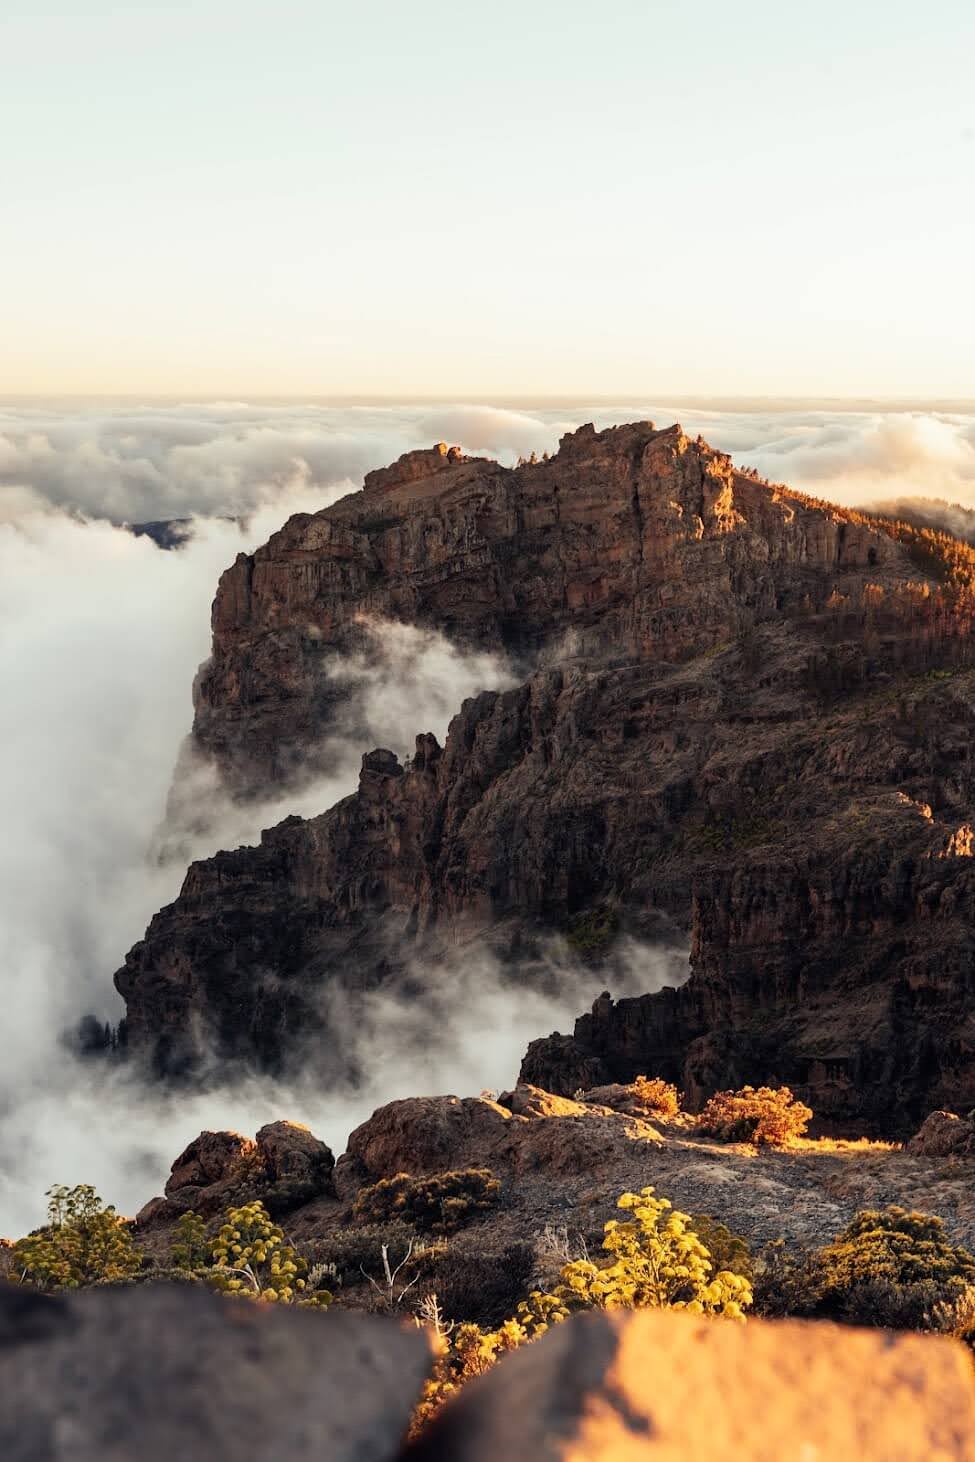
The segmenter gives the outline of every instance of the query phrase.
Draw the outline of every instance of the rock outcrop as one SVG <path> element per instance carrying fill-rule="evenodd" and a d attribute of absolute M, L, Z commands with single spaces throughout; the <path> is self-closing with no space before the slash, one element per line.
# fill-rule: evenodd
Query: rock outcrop
<path fill-rule="evenodd" d="M 923 1157 L 938 1158 L 975 1155 L 975 1113 L 969 1113 L 967 1119 L 946 1111 L 938 1111 L 930 1114 L 906 1146 L 909 1152 Z"/>
<path fill-rule="evenodd" d="M 860 1462 L 924 1462 L 975 1457 L 975 1395 L 969 1358 L 958 1343 L 800 1322 L 732 1324 L 660 1311 L 613 1312 L 583 1316 L 553 1327 L 538 1341 L 504 1358 L 485 1379 L 468 1387 L 443 1412 L 411 1455 L 415 1462 L 495 1462 L 499 1458 L 531 1458 L 541 1462 L 690 1462 L 781 1462 L 785 1459 L 856 1458 Z"/>
<path fill-rule="evenodd" d="M 552 1095 L 528 1086 L 509 1096 L 511 1107 L 483 1098 L 434 1097 L 405 1099 L 384 1105 L 350 1135 L 347 1150 L 335 1166 L 335 1186 L 340 1197 L 351 1198 L 363 1186 L 404 1171 L 419 1175 L 483 1166 L 508 1178 L 527 1175 L 547 1181 L 589 1173 L 600 1167 L 612 1168 L 621 1161 L 645 1161 L 662 1138 L 650 1122 Z"/>
<path fill-rule="evenodd" d="M 691 442 L 677 425 L 661 432 L 645 421 L 596 433 L 590 425 L 564 437 L 553 459 L 512 469 L 444 447 L 407 454 L 391 467 L 368 474 L 364 489 L 314 515 L 296 514 L 256 553 L 240 556 L 221 578 L 213 609 L 213 654 L 197 679 L 194 742 L 199 751 L 215 760 L 229 785 L 244 796 L 328 767 L 327 737 L 338 711 L 354 725 L 354 690 L 323 673 L 331 656 L 366 648 L 361 619 L 397 620 L 437 629 L 458 644 L 501 651 L 529 664 L 545 649 L 665 661 L 682 659 L 734 637 L 752 619 L 861 592 L 866 570 L 878 582 L 909 575 L 903 551 L 883 533 L 842 513 L 757 483 L 700 440 Z"/>
<path fill-rule="evenodd" d="M 318 1197 L 332 1194 L 334 1159 L 331 1151 L 302 1124 L 282 1120 L 264 1126 L 253 1140 L 232 1131 L 203 1132 L 176 1158 L 165 1186 L 165 1196 L 151 1199 L 137 1214 L 137 1223 L 142 1229 L 169 1222 L 190 1209 L 206 1217 L 221 1212 L 229 1206 L 260 1199 L 275 1217 Z"/>
<path fill-rule="evenodd" d="M 975 874 L 969 830 L 975 820 L 975 675 L 967 669 L 965 637 L 948 635 L 935 572 L 879 524 L 752 479 L 702 443 L 645 424 L 568 436 L 553 460 L 512 470 L 445 451 L 411 455 L 323 514 L 300 516 L 224 575 L 214 608 L 214 657 L 199 680 L 196 739 L 241 794 L 296 775 L 331 722 L 326 660 L 353 644 L 362 614 L 434 625 L 459 643 L 501 648 L 527 662 L 549 656 L 519 687 L 466 700 L 443 745 L 421 733 L 408 763 L 384 749 L 364 755 L 358 791 L 315 819 L 288 818 L 251 847 L 191 865 L 178 900 L 158 914 L 115 978 L 127 1004 L 127 1043 L 165 1072 L 189 1071 L 203 1056 L 275 1069 L 311 1054 L 324 1081 L 357 1075 L 347 1040 L 360 992 L 399 985 L 421 1000 L 424 969 L 468 960 L 476 941 L 513 980 L 531 978 L 553 933 L 579 964 L 606 967 L 619 940 L 670 948 L 689 939 L 691 979 L 636 1000 L 603 1001 L 568 1034 L 534 1043 L 521 1076 L 558 1093 L 655 1074 L 677 1083 L 693 1106 L 717 1087 L 781 1079 L 828 1121 L 910 1130 L 932 1106 L 975 1106 Z M 679 983 L 672 962 L 654 983 Z"/>

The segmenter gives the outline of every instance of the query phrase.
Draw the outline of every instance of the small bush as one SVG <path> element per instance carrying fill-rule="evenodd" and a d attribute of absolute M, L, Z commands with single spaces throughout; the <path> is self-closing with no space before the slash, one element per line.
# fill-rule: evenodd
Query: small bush
<path fill-rule="evenodd" d="M 192 1272 L 206 1267 L 212 1262 L 212 1242 L 207 1236 L 205 1222 L 201 1216 L 191 1210 L 183 1213 L 177 1222 L 170 1253 L 173 1268 L 183 1271 Z"/>
<path fill-rule="evenodd" d="M 143 1253 L 135 1243 L 126 1220 L 119 1217 L 112 1205 L 104 1206 L 92 1186 L 84 1184 L 74 1187 L 56 1186 L 48 1191 L 48 1224 L 37 1232 L 18 1241 L 13 1248 L 10 1273 L 22 1281 L 52 1291 L 78 1288 L 101 1282 L 117 1283 L 126 1281 L 142 1268 Z"/>
<path fill-rule="evenodd" d="M 785 1240 L 780 1238 L 766 1245 L 755 1261 L 754 1306 L 755 1313 L 766 1318 L 810 1315 L 815 1311 L 822 1290 L 814 1256 L 803 1250 L 796 1251 L 787 1247 Z"/>
<path fill-rule="evenodd" d="M 347 1287 L 365 1282 L 362 1268 L 372 1263 L 384 1244 L 405 1248 L 409 1242 L 410 1230 L 404 1223 L 385 1225 L 362 1225 L 334 1230 L 327 1237 L 317 1240 L 312 1247 L 315 1263 L 335 1264 L 340 1284 Z"/>
<path fill-rule="evenodd" d="M 815 1279 L 819 1290 L 814 1313 L 852 1323 L 893 1328 L 917 1328 L 923 1325 L 925 1315 L 938 1304 L 953 1304 L 967 1287 L 975 1283 L 975 1257 L 967 1250 L 950 1242 L 940 1218 L 891 1205 L 884 1210 L 866 1210 L 858 1213 L 843 1232 L 815 1256 Z"/>
<path fill-rule="evenodd" d="M 204 1276 L 213 1288 L 225 1293 L 245 1296 L 262 1301 L 321 1307 L 327 1306 L 333 1296 L 326 1290 L 310 1291 L 307 1284 L 308 1264 L 286 1240 L 282 1230 L 274 1224 L 260 1202 L 254 1202 L 239 1208 L 230 1210 L 212 1243 L 213 1268 Z"/>
<path fill-rule="evenodd" d="M 435 1291 L 446 1321 L 459 1323 L 469 1322 L 488 1329 L 501 1325 L 528 1293 L 534 1262 L 533 1246 L 523 1242 L 514 1242 L 498 1252 L 455 1248 L 451 1243 L 437 1263 L 430 1282 Z"/>
<path fill-rule="evenodd" d="M 414 1178 L 404 1172 L 360 1190 L 353 1207 L 353 1215 L 356 1220 L 382 1223 L 389 1220 L 402 1220 L 420 1231 L 446 1233 L 454 1231 L 497 1204 L 500 1198 L 500 1184 L 487 1169 L 470 1169 L 440 1173 L 426 1178 Z"/>
<path fill-rule="evenodd" d="M 970 1285 L 951 1302 L 940 1301 L 933 1306 L 931 1312 L 925 1317 L 927 1328 L 960 1340 L 975 1352 L 975 1285 Z"/>
<path fill-rule="evenodd" d="M 746 1086 L 735 1092 L 724 1091 L 713 1094 L 697 1118 L 697 1128 L 704 1134 L 728 1142 L 748 1142 L 773 1146 L 787 1146 L 790 1141 L 802 1135 L 813 1115 L 811 1109 L 795 1099 L 789 1087 L 772 1088 Z"/>
<path fill-rule="evenodd" d="M 571 921 L 566 940 L 571 949 L 584 958 L 592 958 L 604 954 L 614 942 L 619 931 L 619 915 L 615 910 L 603 907 L 576 915 Z"/>
<path fill-rule="evenodd" d="M 663 1117 L 676 1116 L 680 1110 L 678 1093 L 675 1085 L 667 1082 L 658 1077 L 651 1078 L 641 1075 L 636 1077 L 632 1085 L 635 1100 L 648 1111 L 655 1113 Z"/>
<path fill-rule="evenodd" d="M 549 1293 L 535 1292 L 519 1308 L 515 1319 L 533 1337 L 576 1310 L 594 1308 L 670 1308 L 740 1319 L 752 1302 L 751 1283 L 742 1275 L 718 1267 L 694 1227 L 690 1216 L 673 1209 L 669 1201 L 655 1197 L 651 1186 L 638 1193 L 624 1193 L 616 1205 L 633 1216 L 625 1221 L 611 1220 L 606 1224 L 602 1250 L 609 1257 L 600 1264 L 585 1258 L 565 1264 L 558 1283 Z"/>

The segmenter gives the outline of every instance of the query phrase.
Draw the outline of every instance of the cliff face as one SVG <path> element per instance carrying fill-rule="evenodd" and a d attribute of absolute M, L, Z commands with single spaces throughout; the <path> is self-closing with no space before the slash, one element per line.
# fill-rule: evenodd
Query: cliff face
<path fill-rule="evenodd" d="M 199 751 L 216 761 L 228 785 L 243 795 L 294 782 L 328 764 L 325 740 L 340 703 L 346 723 L 355 721 L 354 688 L 337 687 L 323 671 L 333 655 L 364 647 L 362 616 L 434 627 L 459 644 L 504 651 L 528 669 L 542 651 L 677 660 L 731 638 L 752 618 L 821 599 L 870 570 L 874 577 L 904 570 L 901 552 L 889 539 L 839 513 L 812 507 L 734 471 L 729 459 L 674 427 L 662 432 L 640 423 L 597 433 L 588 426 L 565 438 L 553 459 L 508 470 L 489 460 L 464 458 L 455 448 L 409 453 L 391 467 L 367 475 L 364 489 L 315 515 L 296 515 L 254 555 L 241 555 L 221 578 L 213 609 L 213 655 L 197 679 L 194 741 Z"/>
<path fill-rule="evenodd" d="M 704 445 L 644 424 L 567 438 L 553 461 L 512 470 L 444 451 L 410 455 L 322 514 L 290 520 L 268 545 L 224 574 L 214 609 L 214 660 L 200 678 L 196 737 L 243 794 L 305 765 L 329 719 L 321 658 L 354 644 L 359 613 L 435 625 L 458 641 L 550 660 L 515 689 L 465 701 L 443 746 L 422 734 L 407 766 L 383 750 L 365 755 L 358 792 L 313 820 L 290 818 L 249 847 L 191 866 L 179 899 L 157 915 L 115 979 L 128 1005 L 128 1040 L 164 1070 L 185 1070 L 209 1054 L 279 1069 L 311 1043 L 322 1079 L 349 1071 L 335 999 L 393 982 L 408 987 L 431 962 L 463 958 L 477 940 L 523 975 L 546 932 L 568 933 L 597 968 L 620 932 L 653 942 L 674 928 L 690 935 L 692 976 L 682 988 L 594 1007 L 570 1035 L 534 1042 L 522 1076 L 557 1092 L 647 1072 L 677 1080 L 694 1104 L 720 1085 L 786 1080 L 828 1120 L 909 1123 L 935 1105 L 975 1105 L 975 936 L 972 932 L 975 676 L 931 621 L 931 586 L 893 537 L 851 515 L 752 480 Z"/>

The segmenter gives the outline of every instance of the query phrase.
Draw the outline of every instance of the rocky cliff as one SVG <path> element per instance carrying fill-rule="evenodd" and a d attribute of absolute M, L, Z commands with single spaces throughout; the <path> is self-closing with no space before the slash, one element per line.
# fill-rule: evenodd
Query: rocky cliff
<path fill-rule="evenodd" d="M 903 554 L 886 536 L 844 514 L 757 483 L 700 440 L 690 442 L 677 425 L 663 432 L 641 423 L 597 433 L 588 426 L 564 438 L 553 459 L 512 469 L 444 447 L 409 453 L 390 468 L 368 474 L 363 489 L 315 515 L 297 515 L 251 556 L 241 554 L 221 578 L 213 609 L 213 654 L 197 680 L 194 742 L 239 793 L 265 792 L 269 783 L 292 783 L 328 764 L 327 736 L 338 709 L 354 721 L 354 693 L 323 673 L 331 657 L 364 647 L 363 617 L 434 627 L 459 644 L 503 651 L 528 668 L 545 652 L 677 661 L 726 640 L 758 616 L 820 606 L 829 594 L 861 589 L 865 569 L 875 578 L 905 573 Z"/>
<path fill-rule="evenodd" d="M 334 1011 L 335 994 L 417 979 L 417 970 L 488 940 L 502 966 L 524 971 L 547 932 L 565 933 L 596 967 L 623 934 L 651 941 L 680 930 L 690 936 L 692 977 L 680 990 L 596 1006 L 571 1035 L 534 1043 L 523 1075 L 559 1092 L 648 1070 L 678 1081 L 694 1102 L 719 1085 L 781 1078 L 834 1121 L 911 1122 L 934 1106 L 975 1104 L 975 935 L 971 932 L 974 674 L 967 669 L 967 621 L 942 592 L 943 563 L 887 526 L 755 480 L 701 442 L 644 424 L 568 436 L 552 460 L 511 470 L 443 448 L 411 454 L 323 513 L 298 517 L 222 577 L 214 608 L 214 656 L 198 678 L 195 740 L 240 796 L 303 776 L 319 756 L 336 709 L 328 660 L 357 646 L 362 616 L 432 625 L 460 644 L 502 649 L 525 668 L 522 685 L 464 702 L 443 746 L 422 733 L 407 765 L 383 750 L 365 755 L 358 792 L 317 818 L 287 820 L 250 847 L 191 866 L 179 899 L 158 914 L 115 978 L 128 1006 L 128 1041 L 167 1071 L 194 1065 L 204 1052 L 278 1068 L 313 1040 L 319 1065 L 349 1075 Z"/>

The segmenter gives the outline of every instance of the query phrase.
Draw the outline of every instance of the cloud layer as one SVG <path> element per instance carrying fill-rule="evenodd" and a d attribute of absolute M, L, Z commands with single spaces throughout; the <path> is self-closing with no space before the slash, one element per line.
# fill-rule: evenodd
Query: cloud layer
<path fill-rule="evenodd" d="M 190 516 L 243 516 L 267 504 L 286 510 L 293 496 L 353 489 L 368 469 L 391 461 L 403 451 L 443 439 L 511 463 L 518 456 L 554 449 L 561 433 L 591 419 L 599 426 L 646 417 L 665 425 L 674 420 L 771 478 L 848 502 L 915 494 L 942 497 L 975 507 L 975 415 L 946 412 L 860 410 L 724 411 L 648 401 L 514 411 L 478 405 L 364 406 L 197 404 L 147 407 L 115 406 L 67 409 L 0 406 L 0 484 L 8 515 L 37 500 L 122 523 Z"/>

